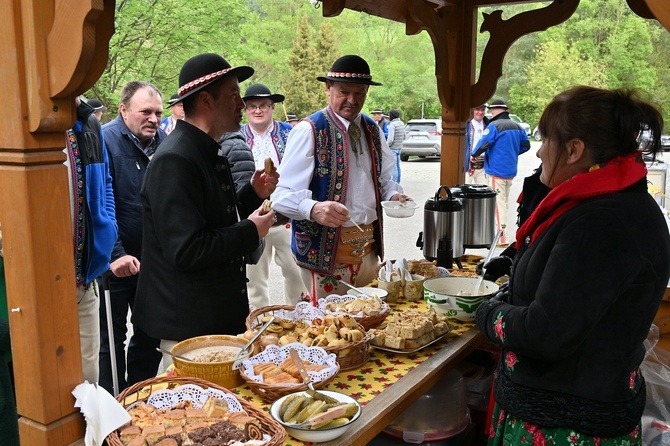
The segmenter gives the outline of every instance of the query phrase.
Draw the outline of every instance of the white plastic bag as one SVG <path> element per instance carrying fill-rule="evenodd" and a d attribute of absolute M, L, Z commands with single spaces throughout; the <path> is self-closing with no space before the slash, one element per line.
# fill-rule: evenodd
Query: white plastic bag
<path fill-rule="evenodd" d="M 670 352 L 656 347 L 659 336 L 659 331 L 657 325 L 652 325 L 645 345 L 647 355 L 640 368 L 645 379 L 647 394 L 645 410 L 642 419 L 642 437 L 643 445 L 654 446 L 670 446 Z"/>

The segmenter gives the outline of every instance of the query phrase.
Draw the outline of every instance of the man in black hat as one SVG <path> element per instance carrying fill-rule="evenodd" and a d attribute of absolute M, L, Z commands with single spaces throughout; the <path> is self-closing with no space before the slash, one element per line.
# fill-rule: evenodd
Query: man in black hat
<path fill-rule="evenodd" d="M 361 114 L 370 85 L 382 85 L 372 80 L 367 62 L 357 55 L 348 55 L 336 60 L 327 76 L 318 76 L 318 80 L 324 82 L 329 100 L 327 107 L 303 119 L 290 133 L 285 154 L 280 167 L 281 180 L 273 197 L 275 210 L 293 219 L 292 250 L 301 269 L 303 279 L 314 299 L 333 293 L 345 294 L 346 290 L 337 280 L 341 279 L 355 285 L 363 286 L 376 277 L 379 258 L 383 256 L 383 236 L 381 200 L 409 200 L 398 184 L 391 180 L 394 166 L 393 156 L 379 127 L 371 117 Z"/>
<path fill-rule="evenodd" d="M 244 106 L 238 84 L 253 75 L 253 69 L 245 66 L 233 67 L 221 56 L 207 52 L 187 60 L 179 74 L 178 102 L 183 102 L 185 118 L 179 121 L 154 156 L 145 177 L 141 192 L 144 225 L 142 254 L 143 262 L 132 319 L 134 323 L 151 336 L 161 340 L 161 346 L 168 350 L 180 341 L 197 336 L 216 334 L 238 334 L 246 330 L 245 322 L 249 309 L 246 287 L 245 258 L 255 250 L 274 222 L 274 211 L 263 212 L 261 204 L 275 189 L 278 179 L 276 169 L 271 174 L 257 169 L 248 183 L 236 192 L 227 159 L 218 155 L 220 147 L 217 141 L 226 133 L 239 130 Z M 171 364 L 171 356 L 163 355 L 164 364 Z"/>
<path fill-rule="evenodd" d="M 530 149 L 530 143 L 524 130 L 515 122 L 509 118 L 508 107 L 502 99 L 497 99 L 488 104 L 492 117 L 483 133 L 481 138 L 473 150 L 472 157 L 478 157 L 484 154 L 484 169 L 489 186 L 497 192 L 496 203 L 496 223 L 498 231 L 503 231 L 498 243 L 499 247 L 509 245 L 509 241 L 505 233 L 508 217 L 508 199 L 513 180 L 517 173 L 519 155 Z"/>
<path fill-rule="evenodd" d="M 161 123 L 160 128 L 168 134 L 172 132 L 176 124 L 177 120 L 184 119 L 183 102 L 176 102 L 176 100 L 179 96 L 177 93 L 173 94 L 168 102 L 168 107 L 171 111 L 171 115 L 163 119 Z"/>
<path fill-rule="evenodd" d="M 385 138 L 389 137 L 388 136 L 388 121 L 385 120 L 383 116 L 383 110 L 379 108 L 375 108 L 372 112 L 372 115 L 374 120 L 383 132 Z"/>
<path fill-rule="evenodd" d="M 278 219 L 265 238 L 265 248 L 263 254 L 255 265 L 249 265 L 247 269 L 249 301 L 252 309 L 270 305 L 269 280 L 270 263 L 273 258 L 282 271 L 284 286 L 284 305 L 295 305 L 307 291 L 301 280 L 299 269 L 291 253 L 291 225 L 288 218 L 277 214 Z M 243 97 L 248 124 L 242 125 L 242 131 L 254 157 L 256 169 L 263 169 L 266 158 L 270 158 L 275 166 L 280 166 L 285 150 L 287 137 L 293 128 L 290 124 L 273 119 L 274 104 L 283 102 L 285 98 L 282 94 L 273 94 L 267 86 L 261 83 L 255 83 L 247 88 Z"/>
<path fill-rule="evenodd" d="M 107 108 L 107 107 L 103 105 L 101 101 L 99 99 L 93 98 L 86 101 L 91 107 L 93 107 L 95 117 L 100 121 L 101 121 L 103 112 L 108 109 Z"/>
<path fill-rule="evenodd" d="M 301 120 L 293 113 L 287 113 L 287 122 L 293 127 Z"/>

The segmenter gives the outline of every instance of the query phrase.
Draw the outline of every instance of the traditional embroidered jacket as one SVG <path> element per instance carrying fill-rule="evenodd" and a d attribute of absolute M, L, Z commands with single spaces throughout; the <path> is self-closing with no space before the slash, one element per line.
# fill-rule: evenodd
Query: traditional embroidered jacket
<path fill-rule="evenodd" d="M 277 158 L 281 161 L 284 153 L 289 132 L 294 128 L 288 123 L 273 120 L 273 124 L 270 133 L 275 149 L 277 153 Z M 241 130 L 244 134 L 246 141 L 250 148 L 253 148 L 254 139 L 254 135 L 249 125 L 243 125 Z"/>
<path fill-rule="evenodd" d="M 346 129 L 329 107 L 311 115 L 305 119 L 312 125 L 315 138 L 315 163 L 313 177 L 309 187 L 313 194 L 313 198 L 318 201 L 335 201 L 345 204 L 348 178 L 349 166 L 356 165 Z M 316 272 L 329 274 L 335 271 L 338 241 L 340 236 L 340 227 L 334 228 L 323 226 L 313 221 L 305 220 L 293 220 L 292 229 L 293 233 L 292 250 L 297 262 L 300 266 Z M 377 213 L 378 219 L 374 222 L 375 228 L 376 252 L 383 258 L 381 195 L 382 146 L 377 125 L 373 119 L 361 114 L 362 125 L 372 159 L 373 173 L 373 181 L 375 188 Z"/>

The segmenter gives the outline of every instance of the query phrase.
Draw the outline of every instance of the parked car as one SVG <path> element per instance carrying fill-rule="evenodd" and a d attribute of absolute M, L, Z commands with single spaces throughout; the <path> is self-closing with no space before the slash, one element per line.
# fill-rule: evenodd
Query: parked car
<path fill-rule="evenodd" d="M 539 128 L 536 126 L 533 131 L 532 135 L 535 140 L 537 141 L 541 141 L 542 140 L 541 135 L 539 131 Z"/>
<path fill-rule="evenodd" d="M 509 113 L 511 114 L 509 114 L 510 119 L 520 125 L 525 132 L 530 137 L 531 134 L 531 130 L 530 125 L 523 121 L 518 115 Z M 492 115 L 490 113 L 486 113 L 486 115 L 485 115 L 488 119 L 492 119 Z"/>
<path fill-rule="evenodd" d="M 407 161 L 410 156 L 429 157 L 440 157 L 441 149 L 442 119 L 410 119 L 406 125 L 406 137 L 402 144 L 401 153 L 401 161 Z"/>
<path fill-rule="evenodd" d="M 638 141 L 641 149 L 644 143 L 651 140 L 651 132 L 648 130 L 644 130 L 639 134 Z M 670 134 L 663 133 L 661 136 L 661 147 L 663 151 L 670 151 Z"/>

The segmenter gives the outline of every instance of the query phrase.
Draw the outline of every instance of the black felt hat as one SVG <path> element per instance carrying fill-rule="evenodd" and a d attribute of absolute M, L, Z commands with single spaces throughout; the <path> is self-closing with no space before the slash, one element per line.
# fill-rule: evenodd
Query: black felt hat
<path fill-rule="evenodd" d="M 274 103 L 279 103 L 284 101 L 285 97 L 280 94 L 272 94 L 269 88 L 265 85 L 261 83 L 257 83 L 249 86 L 246 90 L 243 98 L 242 98 L 245 102 L 250 99 L 259 99 L 268 98 Z"/>
<path fill-rule="evenodd" d="M 235 75 L 240 83 L 253 75 L 254 69 L 247 66 L 232 67 L 222 56 L 212 53 L 205 53 L 193 57 L 187 60 L 180 71 L 179 78 L 179 83 L 178 96 L 175 100 L 170 102 L 170 106 L 180 102 L 185 98 L 200 90 L 204 87 L 225 76 L 231 75 Z"/>
<path fill-rule="evenodd" d="M 505 103 L 504 101 L 500 99 L 497 99 L 493 101 L 487 106 L 488 109 L 499 108 L 507 109 L 509 108 Z"/>
<path fill-rule="evenodd" d="M 107 107 L 102 104 L 100 100 L 93 98 L 86 101 L 90 106 L 94 108 L 94 111 L 102 111 L 107 110 Z"/>
<path fill-rule="evenodd" d="M 175 93 L 170 98 L 168 102 L 168 109 L 177 103 L 176 101 L 179 97 L 179 94 Z"/>
<path fill-rule="evenodd" d="M 299 121 L 299 119 L 295 114 L 291 113 L 287 113 L 287 122 L 290 122 Z"/>
<path fill-rule="evenodd" d="M 326 76 L 320 76 L 316 79 L 323 82 L 330 81 L 352 83 L 363 84 L 377 86 L 381 86 L 381 83 L 373 81 L 368 63 L 362 58 L 356 55 L 345 55 L 335 61 Z"/>
<path fill-rule="evenodd" d="M 379 108 L 375 108 L 372 112 L 372 114 L 382 114 L 383 112 L 383 110 Z"/>

